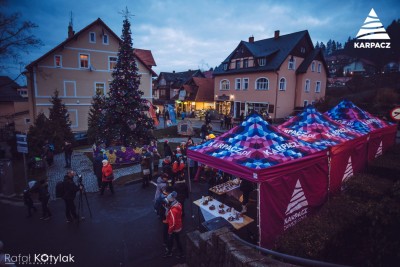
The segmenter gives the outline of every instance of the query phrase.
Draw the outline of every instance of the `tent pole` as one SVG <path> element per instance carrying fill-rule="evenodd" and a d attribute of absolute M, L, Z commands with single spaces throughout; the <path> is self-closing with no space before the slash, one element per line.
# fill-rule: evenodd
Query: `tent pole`
<path fill-rule="evenodd" d="M 331 174 L 331 158 L 332 152 L 331 154 L 331 149 L 330 147 L 327 153 L 328 157 L 327 159 L 328 161 L 328 186 L 327 190 L 328 200 L 327 198 L 328 203 L 329 203 L 331 191 L 330 193 Z"/>
<path fill-rule="evenodd" d="M 188 158 L 187 161 L 187 166 L 188 176 L 187 174 L 188 182 L 189 196 L 190 206 L 191 218 L 195 219 L 194 218 L 193 209 L 192 190 L 191 183 L 190 171 L 189 160 L 193 160 Z"/>
<path fill-rule="evenodd" d="M 257 183 L 257 214 L 257 228 L 259 237 L 258 238 L 258 246 L 260 246 L 261 240 L 261 236 L 260 219 L 260 183 Z"/>

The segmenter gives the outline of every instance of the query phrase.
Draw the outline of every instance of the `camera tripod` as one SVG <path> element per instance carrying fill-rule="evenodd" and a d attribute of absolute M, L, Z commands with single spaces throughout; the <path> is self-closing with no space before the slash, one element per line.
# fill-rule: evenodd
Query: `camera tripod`
<path fill-rule="evenodd" d="M 78 217 L 79 219 L 83 219 L 84 217 L 82 216 L 84 211 L 84 204 L 83 197 L 85 198 L 88 209 L 89 210 L 90 218 L 92 218 L 92 215 L 89 203 L 86 192 L 85 187 L 82 182 L 82 175 L 78 175 L 78 184 L 81 189 L 80 189 L 78 201 Z"/>

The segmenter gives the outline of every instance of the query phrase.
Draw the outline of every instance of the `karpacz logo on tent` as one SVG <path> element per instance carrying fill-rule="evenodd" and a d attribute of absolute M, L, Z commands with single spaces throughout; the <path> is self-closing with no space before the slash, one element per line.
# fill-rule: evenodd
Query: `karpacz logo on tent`
<path fill-rule="evenodd" d="M 390 38 L 382 24 L 373 8 L 372 8 L 370 12 L 365 20 L 356 37 L 358 39 L 354 43 L 354 48 L 386 48 L 388 49 L 392 47 L 390 41 L 382 41 L 385 40 L 390 40 Z M 360 40 L 381 40 L 379 41 L 358 41 Z"/>
<path fill-rule="evenodd" d="M 294 225 L 303 219 L 307 216 L 307 212 L 308 202 L 305 196 L 304 192 L 300 183 L 300 180 L 297 180 L 297 182 L 290 201 L 286 211 L 285 214 L 286 216 L 284 222 L 284 230 L 286 230 Z"/>
<path fill-rule="evenodd" d="M 220 142 L 212 142 L 207 146 L 211 147 L 218 148 L 229 151 L 233 153 L 235 153 L 241 155 L 246 156 L 250 154 L 250 152 L 245 150 L 242 148 L 234 146 Z"/>
<path fill-rule="evenodd" d="M 302 131 L 299 131 L 286 129 L 285 131 L 284 129 L 284 132 L 289 134 L 292 135 L 299 137 L 304 137 L 315 138 L 316 135 L 314 134 L 310 134 L 306 132 Z"/>
<path fill-rule="evenodd" d="M 290 148 L 294 148 L 299 147 L 299 144 L 295 142 L 291 142 L 289 143 L 282 143 L 284 144 L 274 146 L 274 148 L 264 150 L 263 153 L 267 155 L 268 156 L 277 154 L 283 152 L 288 149 Z"/>

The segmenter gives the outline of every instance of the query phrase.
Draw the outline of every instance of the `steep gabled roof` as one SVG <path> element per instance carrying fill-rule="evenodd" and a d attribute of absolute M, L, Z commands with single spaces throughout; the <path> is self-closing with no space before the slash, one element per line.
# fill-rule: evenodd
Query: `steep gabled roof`
<path fill-rule="evenodd" d="M 306 30 L 284 35 L 282 35 L 277 38 L 274 37 L 257 41 L 251 42 L 241 41 L 235 50 L 224 60 L 220 66 L 218 66 L 214 72 L 214 75 L 218 75 L 234 73 L 238 73 L 260 71 L 273 71 L 278 70 L 284 61 L 289 55 L 295 47 L 304 37 L 312 48 L 313 46 L 311 39 L 307 30 Z M 253 67 L 236 69 L 224 70 L 222 66 L 226 63 L 229 63 L 236 51 L 241 45 L 245 46 L 248 49 L 255 59 L 263 57 L 269 58 L 264 66 L 257 66 Z"/>
<path fill-rule="evenodd" d="M 0 102 L 27 102 L 28 100 L 29 99 L 25 98 L 18 94 L 17 89 L 21 87 L 20 85 L 19 85 L 13 80 L 7 76 L 0 76 Z"/>
<path fill-rule="evenodd" d="M 120 44 L 122 41 L 119 36 L 114 33 L 99 17 L 98 19 L 88 25 L 70 37 L 69 37 L 64 41 L 37 59 L 26 66 L 25 68 L 29 70 L 31 68 L 43 59 L 49 55 L 63 47 L 72 40 L 76 38 L 88 29 L 97 24 L 99 24 L 109 33 L 116 39 L 117 39 Z M 151 68 L 151 66 L 156 66 L 155 62 L 150 50 L 146 50 L 142 49 L 134 48 L 134 53 L 141 62 L 152 72 L 153 76 L 158 76 Z"/>
<path fill-rule="evenodd" d="M 315 49 L 310 53 L 309 53 L 300 65 L 296 71 L 298 73 L 306 73 L 308 68 L 312 62 L 312 61 L 316 60 L 318 56 L 324 60 L 321 60 L 326 70 L 328 70 L 328 67 L 324 58 L 324 56 L 322 50 L 323 49 L 318 48 L 316 49 Z"/>
<path fill-rule="evenodd" d="M 212 78 L 205 78 L 193 77 L 194 84 L 195 83 L 198 87 L 198 89 L 196 94 L 195 101 L 214 101 L 214 79 Z"/>
<path fill-rule="evenodd" d="M 193 77 L 204 77 L 204 76 L 200 70 L 187 70 L 189 71 L 179 72 L 161 72 L 159 76 L 159 77 L 163 77 L 165 80 L 167 85 L 171 85 L 175 88 L 179 88 Z"/>

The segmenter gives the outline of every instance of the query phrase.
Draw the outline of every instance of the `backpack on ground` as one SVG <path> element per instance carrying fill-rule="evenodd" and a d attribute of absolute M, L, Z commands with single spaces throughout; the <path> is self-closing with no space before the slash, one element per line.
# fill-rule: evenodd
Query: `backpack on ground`
<path fill-rule="evenodd" d="M 55 191 L 56 195 L 56 198 L 62 198 L 64 195 L 64 182 L 62 181 L 58 181 L 60 182 L 57 182 L 55 190 L 56 192 Z"/>

